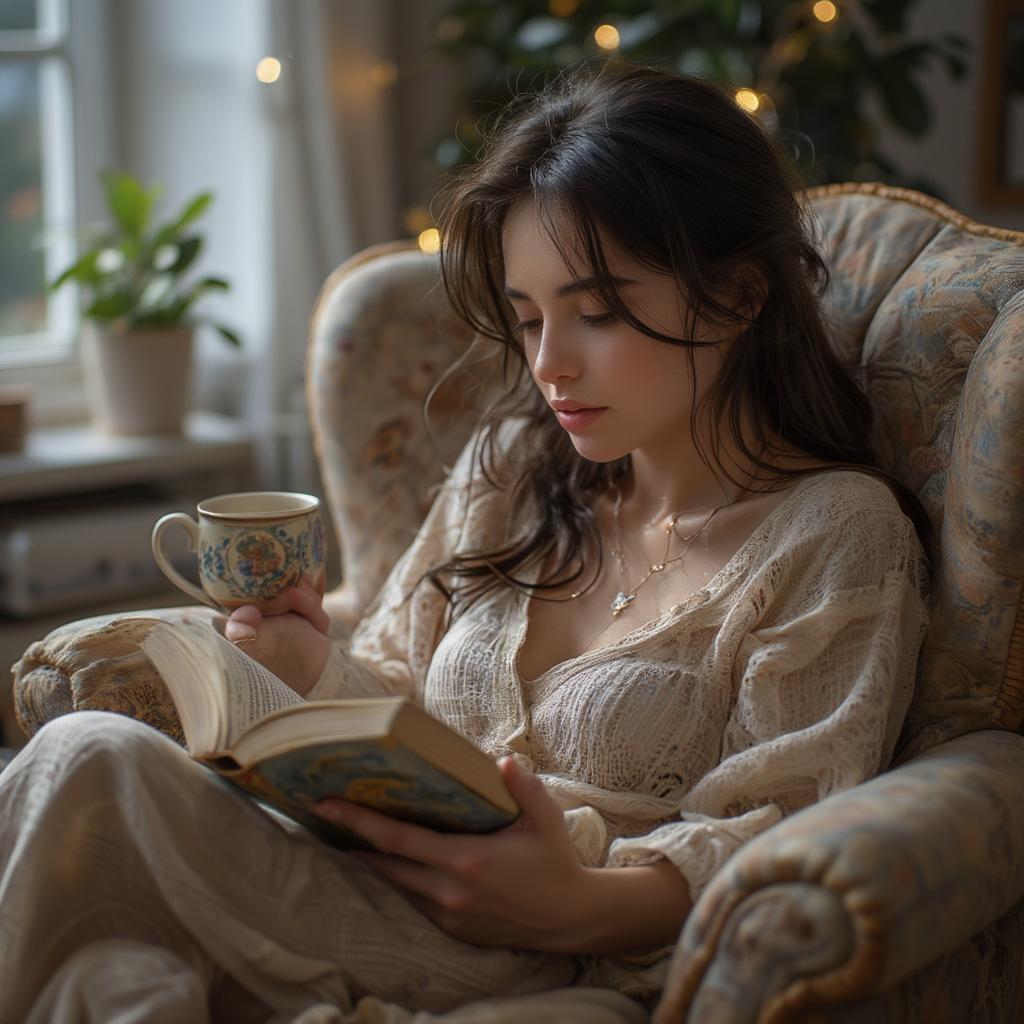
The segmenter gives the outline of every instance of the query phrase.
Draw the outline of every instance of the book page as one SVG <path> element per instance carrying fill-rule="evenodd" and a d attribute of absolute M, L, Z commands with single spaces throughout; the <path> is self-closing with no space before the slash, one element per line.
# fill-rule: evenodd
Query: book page
<path fill-rule="evenodd" d="M 142 646 L 165 680 L 178 708 L 191 752 L 198 756 L 209 753 L 215 748 L 227 746 L 252 723 L 276 710 L 306 703 L 299 695 L 263 666 L 248 656 L 206 622 L 155 622 Z"/>
<path fill-rule="evenodd" d="M 306 704 L 304 699 L 261 664 L 248 656 L 239 648 L 215 631 L 211 630 L 221 656 L 226 663 L 227 693 L 227 719 L 226 738 L 229 745 L 254 722 L 273 712 L 289 706 Z"/>

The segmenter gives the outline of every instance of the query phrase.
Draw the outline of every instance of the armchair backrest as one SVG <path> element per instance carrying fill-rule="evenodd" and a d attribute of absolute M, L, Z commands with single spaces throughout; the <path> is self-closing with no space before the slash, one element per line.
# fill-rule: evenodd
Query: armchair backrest
<path fill-rule="evenodd" d="M 401 242 L 368 248 L 340 266 L 325 282 L 312 314 L 306 368 L 306 391 L 314 446 L 340 549 L 343 584 L 325 598 L 325 606 L 339 632 L 346 632 L 356 623 L 396 561 L 411 542 L 446 472 L 465 444 L 488 397 L 494 369 L 487 359 L 470 358 L 460 372 L 447 378 L 430 398 L 428 424 L 424 414 L 424 400 L 455 360 L 471 355 L 472 334 L 452 313 L 440 285 L 437 257 L 421 252 L 415 242 Z"/>
<path fill-rule="evenodd" d="M 838 354 L 845 363 L 867 367 L 866 389 L 875 411 L 875 441 L 890 471 L 921 496 L 935 527 L 932 623 L 920 659 L 918 695 L 909 718 L 903 757 L 955 735 L 981 728 L 1020 728 L 1024 715 L 1024 234 L 980 225 L 922 193 L 881 185 L 860 183 L 817 187 L 807 193 L 833 279 L 822 301 Z M 446 367 L 469 348 L 472 337 L 451 313 L 439 284 L 436 256 L 423 254 L 410 242 L 370 249 L 342 265 L 325 284 L 312 319 L 307 370 L 309 406 L 317 454 L 342 553 L 344 584 L 328 598 L 328 608 L 342 625 L 354 624 L 415 532 L 445 471 L 465 441 L 496 380 L 486 359 L 445 382 L 431 404 L 437 449 L 423 418 L 423 400 Z"/>
<path fill-rule="evenodd" d="M 875 413 L 875 439 L 889 470 L 922 497 L 934 526 L 931 624 L 920 657 L 917 692 L 904 735 L 903 759 L 958 734 L 984 728 L 1020 729 L 1024 714 L 1024 286 L 1024 233 L 980 225 L 922 193 L 876 184 L 842 184 L 810 189 L 809 198 L 821 232 L 818 242 L 834 276 L 823 303 L 841 359 L 868 368 L 866 389 Z"/>

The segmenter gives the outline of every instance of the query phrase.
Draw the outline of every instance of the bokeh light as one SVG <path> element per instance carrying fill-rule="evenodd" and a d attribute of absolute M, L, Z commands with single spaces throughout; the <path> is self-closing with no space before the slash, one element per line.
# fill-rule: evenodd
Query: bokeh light
<path fill-rule="evenodd" d="M 549 0 L 548 8 L 551 15 L 564 18 L 569 17 L 574 14 L 580 5 L 580 0 Z"/>
<path fill-rule="evenodd" d="M 751 113 L 756 112 L 761 104 L 759 95 L 753 90 L 746 88 L 742 88 L 737 90 L 734 96 L 735 100 L 739 106 Z"/>
<path fill-rule="evenodd" d="M 421 232 L 418 237 L 418 244 L 421 251 L 430 254 L 437 253 L 440 248 L 440 234 L 436 228 L 430 228 Z"/>
<path fill-rule="evenodd" d="M 836 5 L 830 0 L 819 0 L 814 5 L 812 9 L 814 15 L 819 21 L 827 23 L 833 21 L 838 15 L 838 11 Z"/>
<path fill-rule="evenodd" d="M 370 78 L 374 85 L 381 88 L 386 88 L 394 85 L 398 77 L 398 68 L 393 62 L 387 61 L 379 61 L 372 66 L 370 73 Z"/>
<path fill-rule="evenodd" d="M 260 82 L 269 84 L 278 80 L 281 74 L 282 67 L 280 62 L 276 57 L 263 57 L 257 64 L 256 69 L 256 74 L 257 78 Z"/>

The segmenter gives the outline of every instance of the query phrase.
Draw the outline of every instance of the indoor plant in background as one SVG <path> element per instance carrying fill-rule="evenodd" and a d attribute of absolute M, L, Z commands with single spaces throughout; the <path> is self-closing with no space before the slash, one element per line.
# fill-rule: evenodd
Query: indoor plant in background
<path fill-rule="evenodd" d="M 192 307 L 205 293 L 230 287 L 222 277 L 206 276 L 185 280 L 202 247 L 202 237 L 193 226 L 212 200 L 211 192 L 202 192 L 190 199 L 175 218 L 151 229 L 153 207 L 162 190 L 159 186 L 147 188 L 129 173 L 103 172 L 101 178 L 111 219 L 88 249 L 50 285 L 56 289 L 73 280 L 84 290 L 86 301 L 82 334 L 83 368 L 94 421 L 103 432 L 124 435 L 181 433 L 189 398 L 195 325 L 209 320 L 196 316 Z M 212 324 L 232 345 L 240 345 L 238 337 L 222 324 Z"/>
<path fill-rule="evenodd" d="M 941 18 L 911 33 L 911 13 L 921 0 L 549 0 L 450 0 L 435 26 L 435 49 L 467 67 L 467 107 L 453 134 L 439 143 L 435 157 L 444 169 L 476 159 L 482 122 L 505 104 L 510 92 L 524 90 L 579 60 L 626 60 L 689 73 L 712 80 L 733 94 L 738 104 L 755 116 L 794 159 L 807 185 L 870 180 L 914 188 L 945 199 L 933 181 L 913 173 L 904 173 L 882 150 L 881 123 L 915 138 L 926 134 L 933 122 L 933 105 L 927 94 L 929 71 L 937 64 L 958 82 L 966 76 L 970 45 L 961 35 L 941 30 Z"/>

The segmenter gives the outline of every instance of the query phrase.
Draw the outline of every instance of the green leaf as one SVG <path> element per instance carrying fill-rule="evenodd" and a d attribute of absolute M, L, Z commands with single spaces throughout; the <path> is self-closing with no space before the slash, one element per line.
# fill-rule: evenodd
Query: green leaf
<path fill-rule="evenodd" d="M 226 290 L 230 287 L 227 281 L 214 277 L 206 277 L 197 282 L 183 295 L 176 302 L 177 316 L 180 320 L 191 305 L 205 292 L 211 290 Z"/>
<path fill-rule="evenodd" d="M 185 271 L 194 261 L 202 247 L 202 240 L 200 236 L 194 235 L 181 240 L 178 244 L 179 248 L 179 254 L 177 260 L 167 269 L 168 273 L 179 275 Z"/>
<path fill-rule="evenodd" d="M 717 16 L 721 25 L 727 32 L 731 33 L 735 31 L 739 24 L 742 0 L 717 0 L 714 4 Z"/>
<path fill-rule="evenodd" d="M 230 284 L 226 279 L 209 276 L 200 280 L 194 288 L 195 291 L 210 290 L 219 290 L 226 291 L 230 289 Z"/>
<path fill-rule="evenodd" d="M 906 17 L 912 0 L 863 0 L 863 9 L 873 17 L 880 30 L 884 33 L 904 33 L 906 29 Z"/>
<path fill-rule="evenodd" d="M 943 54 L 941 57 L 945 64 L 949 75 L 955 80 L 959 80 L 963 78 L 967 71 L 967 67 L 966 63 L 957 57 L 951 54 Z"/>
<path fill-rule="evenodd" d="M 212 324 L 215 328 L 229 343 L 238 348 L 242 346 L 241 338 L 233 331 L 221 324 Z"/>
<path fill-rule="evenodd" d="M 101 320 L 111 320 L 127 314 L 131 310 L 133 303 L 133 295 L 129 292 L 117 292 L 113 294 L 97 297 L 85 311 L 85 317 Z"/>
<path fill-rule="evenodd" d="M 207 191 L 195 196 L 188 202 L 177 218 L 161 227 L 157 233 L 153 243 L 154 248 L 173 240 L 191 223 L 203 214 L 214 198 L 214 193 Z"/>
<path fill-rule="evenodd" d="M 59 274 L 59 275 L 49 286 L 51 290 L 58 288 L 70 279 L 85 283 L 94 283 L 102 277 L 96 268 L 96 263 L 100 250 L 93 250 L 86 253 L 78 260 Z"/>
<path fill-rule="evenodd" d="M 117 172 L 103 172 L 101 176 L 105 189 L 108 207 L 123 231 L 132 238 L 139 238 L 145 230 L 148 223 L 153 203 L 161 190 L 157 188 L 147 192 L 139 181 L 130 175 Z"/>
<path fill-rule="evenodd" d="M 885 106 L 893 121 L 911 135 L 922 135 L 931 124 L 930 112 L 925 98 L 903 66 L 890 59 L 884 59 L 878 62 L 876 80 Z"/>
<path fill-rule="evenodd" d="M 159 327 L 176 325 L 181 323 L 192 299 L 187 296 L 180 296 L 175 300 L 157 308 L 147 310 L 137 315 L 134 319 L 134 323 L 139 326 L 152 326 Z"/>
<path fill-rule="evenodd" d="M 197 195 L 187 203 L 176 222 L 177 229 L 180 230 L 203 214 L 213 200 L 213 192 L 207 191 Z"/>

